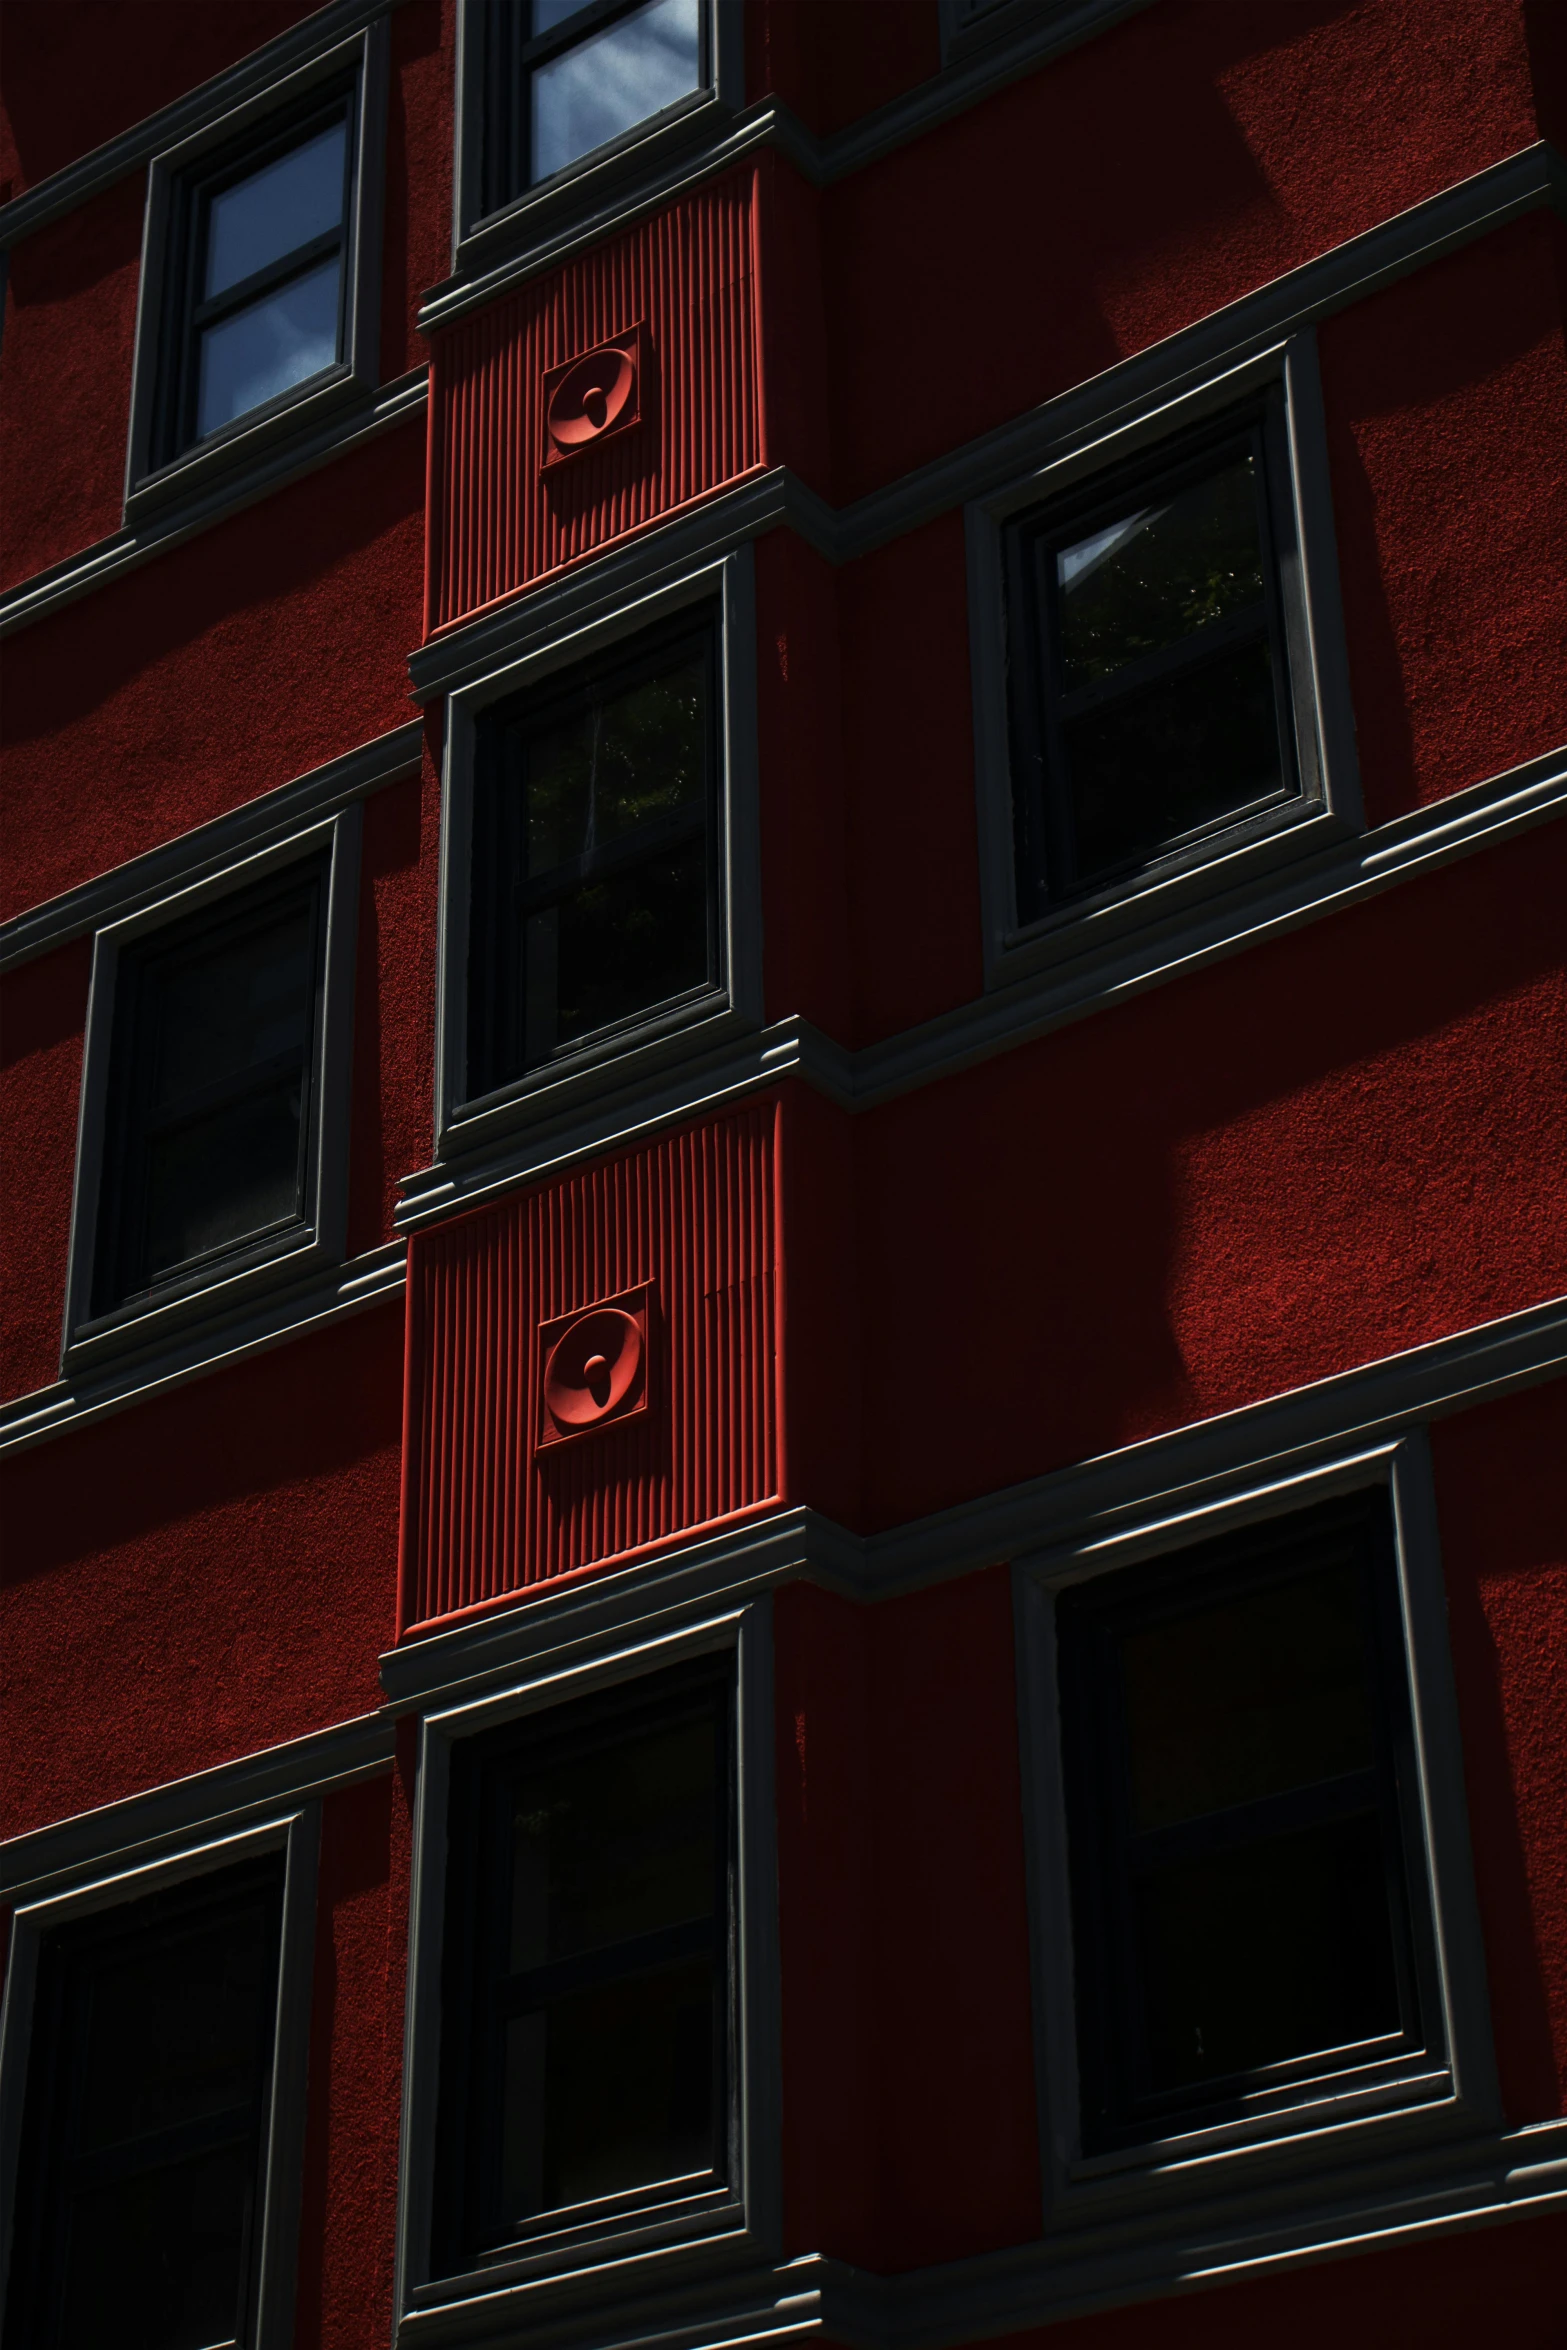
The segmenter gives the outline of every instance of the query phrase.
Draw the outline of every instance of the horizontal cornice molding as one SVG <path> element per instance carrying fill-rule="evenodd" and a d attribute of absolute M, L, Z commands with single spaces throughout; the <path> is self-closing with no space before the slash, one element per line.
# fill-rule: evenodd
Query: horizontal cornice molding
<path fill-rule="evenodd" d="M 95 877 L 0 924 L 0 973 L 80 936 L 138 912 L 319 820 L 391 783 L 420 773 L 424 726 L 416 718 L 136 858 Z"/>
<path fill-rule="evenodd" d="M 35 1898 L 53 1889 L 61 1879 L 113 1860 L 117 1867 L 153 1854 L 158 1846 L 192 1832 L 233 1828 L 248 1814 L 309 1798 L 380 1773 L 390 1765 L 395 1749 L 395 1720 L 382 1709 L 0 1842 L 0 1892 L 8 1899 Z"/>
<path fill-rule="evenodd" d="M 406 1244 L 398 1239 L 336 1266 L 327 1267 L 192 1328 L 178 1338 L 117 1360 L 90 1374 L 60 1381 L 0 1405 L 0 1458 L 78 1430 L 136 1403 L 150 1401 L 196 1377 L 212 1374 L 280 1344 L 322 1331 L 369 1308 L 401 1301 L 406 1279 Z"/>
<path fill-rule="evenodd" d="M 251 99 L 400 4 L 403 0 L 332 0 L 228 68 L 60 170 L 47 176 L 0 208 L 0 246 L 10 246 L 142 167 L 160 152 Z"/>

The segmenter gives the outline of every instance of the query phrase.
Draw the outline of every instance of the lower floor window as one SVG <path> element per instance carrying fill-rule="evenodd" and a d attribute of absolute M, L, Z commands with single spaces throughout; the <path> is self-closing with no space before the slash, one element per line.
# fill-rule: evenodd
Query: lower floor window
<path fill-rule="evenodd" d="M 724 2190 L 733 2173 L 732 1937 L 732 1675 L 729 1660 L 704 1660 L 473 1739 L 454 1752 L 443 2009 L 443 2070 L 437 2228 L 437 2257 L 447 2270 L 619 2212 Z"/>
<path fill-rule="evenodd" d="M 252 2340 L 259 2255 L 262 2148 L 270 2096 L 284 1868 L 280 1856 L 175 1886 L 57 1927 L 40 1945 L 5 2339 L 33 2350 L 196 2350 Z"/>
<path fill-rule="evenodd" d="M 1072 1873 L 1084 2143 L 1089 2152 L 1286 2107 L 1435 2053 L 1440 2031 L 1389 1501 L 1381 1491 L 1339 1499 L 1068 1590 L 1058 1604 L 1061 1697 Z"/>

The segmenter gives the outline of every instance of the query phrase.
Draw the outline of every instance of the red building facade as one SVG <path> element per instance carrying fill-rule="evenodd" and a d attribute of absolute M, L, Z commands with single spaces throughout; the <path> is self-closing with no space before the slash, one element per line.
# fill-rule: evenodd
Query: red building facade
<path fill-rule="evenodd" d="M 7 1987 L 0 2051 L 6 2342 L 356 2350 L 373 2343 L 915 2346 L 1558 2342 L 1567 2323 L 1567 1827 L 1562 857 L 1567 39 L 1551 6 L 1189 0 L 540 0 L 7 1 L 5 780 Z"/>

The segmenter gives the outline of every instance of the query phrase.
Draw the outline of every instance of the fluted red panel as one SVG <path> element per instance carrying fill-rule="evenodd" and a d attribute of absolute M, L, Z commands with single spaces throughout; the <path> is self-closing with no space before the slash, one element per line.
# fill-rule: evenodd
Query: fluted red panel
<path fill-rule="evenodd" d="M 432 357 L 427 627 L 437 629 L 732 481 L 763 462 L 755 266 L 755 172 L 749 168 L 701 189 L 437 336 Z M 641 323 L 649 356 L 640 425 L 571 460 L 544 468 L 542 383 L 546 372 Z"/>
<path fill-rule="evenodd" d="M 446 1615 L 765 1502 L 778 1491 L 778 1403 L 773 1104 L 767 1102 L 675 1134 L 520 1195 L 489 1211 L 414 1238 L 409 1273 L 409 1405 L 402 1606 L 404 1624 Z M 539 1450 L 538 1325 L 649 1283 L 651 1410 L 577 1440 Z"/>

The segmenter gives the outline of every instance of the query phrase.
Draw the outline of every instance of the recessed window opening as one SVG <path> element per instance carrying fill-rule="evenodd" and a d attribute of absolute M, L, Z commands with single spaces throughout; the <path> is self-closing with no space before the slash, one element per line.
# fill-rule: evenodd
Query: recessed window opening
<path fill-rule="evenodd" d="M 548 691 L 524 694 L 485 711 L 477 723 L 468 980 L 468 1093 L 477 1097 L 655 1009 L 677 1004 L 717 983 L 720 961 L 717 888 L 716 622 L 685 620 L 629 653 L 575 669 Z"/>
<path fill-rule="evenodd" d="M 245 1246 L 309 1224 L 326 939 L 327 860 L 319 857 L 122 950 L 117 973 L 107 1132 L 91 1310 L 99 1314 Z"/>
<path fill-rule="evenodd" d="M 98 2350 L 110 2342 L 145 2350 L 199 2350 L 251 2338 L 258 2265 L 263 2148 L 273 2059 L 283 1872 L 281 1859 L 230 1870 L 58 1927 L 40 1947 L 7 2337 L 46 2350 Z"/>
<path fill-rule="evenodd" d="M 162 455 L 169 458 L 344 360 L 354 148 L 350 96 L 341 94 L 183 185 L 176 213 L 174 298 L 171 303 Z"/>
<path fill-rule="evenodd" d="M 1219 831 L 1298 796 L 1284 624 L 1268 484 L 1267 420 L 1261 416 L 1145 465 L 1026 519 L 1012 537 L 1012 594 L 1023 632 L 1014 693 L 1015 809 L 1019 916 L 1025 921 L 1140 870 L 1171 860 Z"/>
<path fill-rule="evenodd" d="M 1070 1590 L 1059 1602 L 1060 1666 L 1075 1915 L 1084 2136 L 1091 2151 L 1271 2109 L 1426 2052 L 1439 2027 L 1424 1877 L 1408 1856 L 1421 1848 L 1389 1509 L 1382 1494 L 1343 1500 Z"/>
<path fill-rule="evenodd" d="M 711 34 L 704 0 L 528 0 L 490 0 L 487 19 L 489 54 L 485 210 L 490 212 L 666 110 L 702 92 L 712 81 Z"/>
<path fill-rule="evenodd" d="M 439 2235 L 448 2269 L 543 2234 L 692 2196 L 721 2199 L 734 2170 L 732 1668 L 728 1659 L 703 1661 L 531 1719 L 454 1752 L 451 1791 Z"/>

